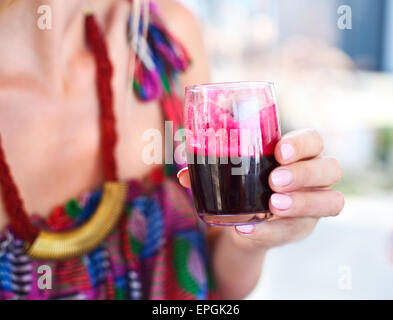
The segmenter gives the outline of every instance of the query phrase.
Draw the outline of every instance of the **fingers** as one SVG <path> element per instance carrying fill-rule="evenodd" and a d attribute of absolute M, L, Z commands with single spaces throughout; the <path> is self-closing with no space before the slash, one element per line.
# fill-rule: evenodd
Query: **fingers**
<path fill-rule="evenodd" d="M 333 190 L 319 190 L 315 191 L 310 191 L 285 193 L 275 193 L 271 196 L 269 206 L 270 210 L 272 213 L 281 217 L 320 217 L 337 216 L 342 210 L 344 206 L 344 198 L 341 192 Z"/>
<path fill-rule="evenodd" d="M 240 226 L 234 227 L 240 237 L 238 238 L 247 238 L 247 240 L 253 240 L 255 246 L 260 247 L 274 247 L 286 243 L 303 239 L 312 232 L 318 222 L 318 218 L 313 218 L 309 217 L 305 218 L 298 218 L 286 219 L 281 219 L 253 225 Z"/>
<path fill-rule="evenodd" d="M 275 148 L 275 157 L 277 161 L 281 164 L 289 164 L 298 161 L 298 160 L 312 158 L 318 156 L 322 152 L 323 148 L 323 141 L 321 136 L 316 130 L 310 129 L 303 130 L 295 131 L 289 134 L 284 136 L 277 144 Z"/>
<path fill-rule="evenodd" d="M 306 161 L 301 161 L 285 166 L 279 167 L 272 171 L 269 177 L 269 184 L 273 191 L 278 192 L 287 192 L 306 187 L 328 187 L 333 185 L 341 179 L 341 168 L 336 158 L 326 157 L 324 158 L 319 158 Z M 187 188 L 191 188 L 189 173 L 187 167 L 178 172 L 177 176 L 181 185 Z"/>
<path fill-rule="evenodd" d="M 273 191 L 278 192 L 288 192 L 307 187 L 328 187 L 333 185 L 341 179 L 341 168 L 338 162 L 335 158 L 327 157 L 322 158 L 317 158 L 307 161 L 301 161 L 284 166 L 279 167 L 272 171 L 269 177 L 269 184 Z"/>
<path fill-rule="evenodd" d="M 191 188 L 190 176 L 189 175 L 188 168 L 182 168 L 177 174 L 177 178 L 178 178 L 180 183 L 183 187 L 190 188 Z"/>

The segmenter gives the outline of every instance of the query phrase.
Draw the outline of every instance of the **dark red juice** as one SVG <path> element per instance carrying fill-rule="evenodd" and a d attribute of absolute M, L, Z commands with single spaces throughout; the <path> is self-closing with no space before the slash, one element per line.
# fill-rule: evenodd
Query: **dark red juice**
<path fill-rule="evenodd" d="M 197 211 L 200 215 L 206 214 L 211 215 L 231 215 L 259 213 L 263 214 L 269 212 L 269 199 L 272 193 L 268 183 L 268 178 L 271 171 L 278 165 L 273 155 L 262 156 L 253 156 L 238 158 L 229 158 L 211 157 L 188 153 L 188 167 L 192 184 L 192 188 L 194 200 Z M 240 175 L 233 174 L 233 169 L 242 167 L 247 171 Z"/>

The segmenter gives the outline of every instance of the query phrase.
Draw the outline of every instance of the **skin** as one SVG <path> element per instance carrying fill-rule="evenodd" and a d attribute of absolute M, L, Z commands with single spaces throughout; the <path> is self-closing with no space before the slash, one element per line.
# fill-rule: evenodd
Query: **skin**
<path fill-rule="evenodd" d="M 0 132 L 8 162 L 28 213 L 47 217 L 51 209 L 73 197 L 98 186 L 103 182 L 99 148 L 98 105 L 95 83 L 95 67 L 93 59 L 84 42 L 83 0 L 52 1 L 53 30 L 42 31 L 36 27 L 37 9 L 42 3 L 37 0 L 18 0 L 5 12 L 0 13 L 0 61 L 7 61 L 0 67 Z M 318 189 L 328 187 L 340 179 L 340 169 L 337 161 L 321 157 L 322 141 L 314 131 L 300 131 L 287 136 L 277 145 L 275 154 L 279 163 L 293 172 L 294 180 L 289 186 L 282 188 L 271 187 L 278 193 L 287 193 L 293 197 L 293 205 L 289 210 L 281 211 L 271 207 L 272 212 L 280 219 L 259 225 L 252 232 L 231 228 L 208 228 L 208 235 L 210 254 L 218 292 L 223 299 L 239 299 L 245 297 L 254 287 L 260 275 L 265 252 L 270 248 L 303 238 L 310 234 L 319 218 L 339 214 L 345 201 L 339 192 Z M 112 84 L 115 100 L 114 104 L 119 140 L 116 152 L 120 179 L 143 178 L 152 168 L 135 155 L 141 154 L 146 144 L 141 138 L 144 131 L 151 128 L 163 130 L 163 118 L 157 102 L 140 103 L 126 86 L 128 58 L 128 47 L 123 33 L 130 9 L 129 1 L 122 0 L 95 0 L 92 4 L 97 19 L 108 45 L 109 54 L 115 70 Z M 180 77 L 183 85 L 210 82 L 208 65 L 199 25 L 194 17 L 186 8 L 171 0 L 157 0 L 168 28 L 184 45 L 190 54 L 193 61 L 191 68 Z M 295 153 L 293 157 L 284 161 L 279 153 L 283 141 L 293 144 Z M 8 219 L 0 200 L 0 232 L 8 223 Z M 189 175 L 183 171 L 179 178 L 182 185 L 189 187 Z M 231 265 L 231 273 L 227 272 L 227 265 Z"/>

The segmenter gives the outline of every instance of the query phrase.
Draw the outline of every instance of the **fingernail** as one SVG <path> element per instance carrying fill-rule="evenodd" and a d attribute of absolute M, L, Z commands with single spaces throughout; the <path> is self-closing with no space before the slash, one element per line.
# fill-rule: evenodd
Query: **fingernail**
<path fill-rule="evenodd" d="M 275 193 L 271 197 L 271 204 L 277 209 L 282 210 L 286 210 L 290 208 L 293 202 L 292 198 L 289 196 L 288 195 Z"/>
<path fill-rule="evenodd" d="M 255 226 L 253 225 L 240 225 L 235 227 L 238 232 L 245 234 L 250 234 L 255 230 Z"/>
<path fill-rule="evenodd" d="M 272 182 L 275 186 L 280 187 L 282 187 L 288 185 L 292 182 L 293 176 L 292 178 L 292 174 L 289 170 L 285 169 L 280 169 L 273 171 L 271 176 Z"/>
<path fill-rule="evenodd" d="M 177 176 L 178 180 L 182 174 L 189 168 L 186 167 L 178 171 Z"/>
<path fill-rule="evenodd" d="M 294 155 L 295 151 L 292 145 L 288 144 L 282 144 L 281 147 L 281 151 L 282 157 L 284 160 L 288 160 L 289 159 Z"/>

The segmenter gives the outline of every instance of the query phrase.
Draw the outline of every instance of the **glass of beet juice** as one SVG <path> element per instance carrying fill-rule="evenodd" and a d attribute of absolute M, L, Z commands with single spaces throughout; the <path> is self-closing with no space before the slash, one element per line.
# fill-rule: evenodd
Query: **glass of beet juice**
<path fill-rule="evenodd" d="M 269 211 L 269 199 L 272 193 L 268 183 L 268 177 L 271 171 L 278 165 L 274 157 L 274 148 L 281 136 L 276 100 L 273 84 L 269 82 L 234 82 L 230 83 L 207 84 L 186 87 L 185 108 L 185 145 L 195 207 L 200 218 L 206 223 L 212 225 L 237 225 L 257 223 L 269 219 L 272 215 Z"/>

